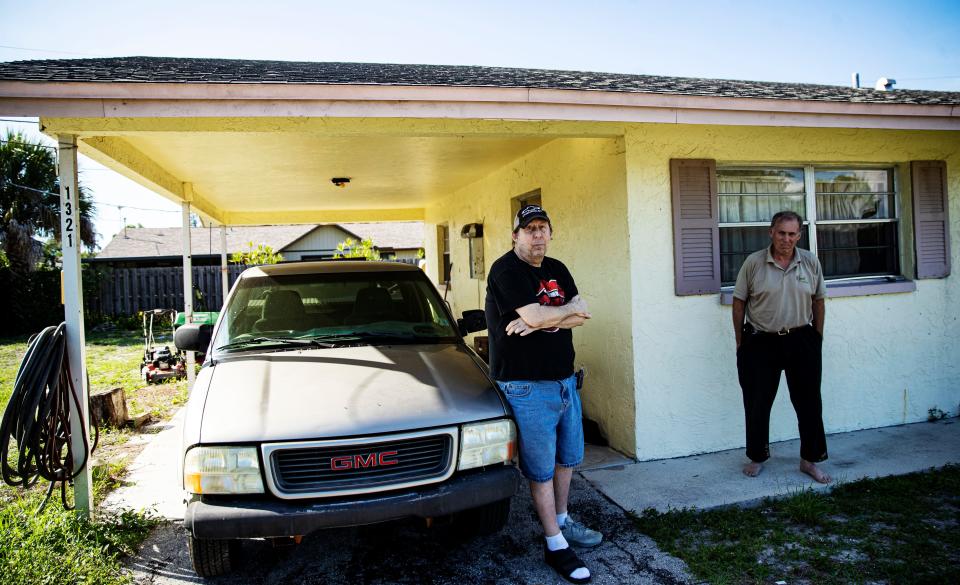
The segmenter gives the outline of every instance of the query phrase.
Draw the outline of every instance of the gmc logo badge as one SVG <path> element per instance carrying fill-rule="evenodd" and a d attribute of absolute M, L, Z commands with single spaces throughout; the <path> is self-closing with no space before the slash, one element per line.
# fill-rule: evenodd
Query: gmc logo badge
<path fill-rule="evenodd" d="M 399 464 L 395 458 L 399 452 L 395 451 L 385 451 L 377 453 L 371 453 L 364 455 L 357 454 L 344 456 L 332 457 L 330 461 L 330 468 L 333 470 L 344 470 L 362 468 L 381 467 Z"/>

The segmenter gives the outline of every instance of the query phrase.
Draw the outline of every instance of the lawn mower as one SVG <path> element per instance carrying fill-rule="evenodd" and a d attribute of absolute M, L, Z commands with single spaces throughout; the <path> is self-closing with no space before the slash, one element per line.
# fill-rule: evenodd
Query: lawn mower
<path fill-rule="evenodd" d="M 172 337 L 178 313 L 175 309 L 156 309 L 142 312 L 144 337 L 145 337 L 144 354 L 141 366 L 141 376 L 147 384 L 157 383 L 171 378 L 182 379 L 186 374 L 185 360 L 182 352 L 175 349 L 171 351 Z M 155 340 L 154 333 L 154 324 L 158 325 L 163 317 L 169 318 L 171 329 L 171 345 L 158 345 Z"/>

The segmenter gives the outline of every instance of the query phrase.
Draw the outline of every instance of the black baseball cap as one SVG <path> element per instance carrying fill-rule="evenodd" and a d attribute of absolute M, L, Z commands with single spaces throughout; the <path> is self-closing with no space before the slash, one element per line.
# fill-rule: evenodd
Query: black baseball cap
<path fill-rule="evenodd" d="M 521 208 L 518 212 L 514 221 L 513 230 L 515 233 L 518 229 L 526 227 L 529 223 L 535 219 L 541 219 L 546 221 L 552 227 L 550 220 L 545 210 L 538 205 L 528 205 Z"/>

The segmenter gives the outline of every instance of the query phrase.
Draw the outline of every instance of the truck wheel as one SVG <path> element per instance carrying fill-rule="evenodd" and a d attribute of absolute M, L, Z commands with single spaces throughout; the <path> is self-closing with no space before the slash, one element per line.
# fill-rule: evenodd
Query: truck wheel
<path fill-rule="evenodd" d="M 189 536 L 189 551 L 193 568 L 197 575 L 201 577 L 214 577 L 230 572 L 232 568 L 232 559 L 237 542 L 230 540 L 208 539 L 199 539 Z"/>
<path fill-rule="evenodd" d="M 459 513 L 455 519 L 455 524 L 461 534 L 466 535 L 488 535 L 498 532 L 506 525 L 509 516 L 511 499 L 508 498 Z"/>

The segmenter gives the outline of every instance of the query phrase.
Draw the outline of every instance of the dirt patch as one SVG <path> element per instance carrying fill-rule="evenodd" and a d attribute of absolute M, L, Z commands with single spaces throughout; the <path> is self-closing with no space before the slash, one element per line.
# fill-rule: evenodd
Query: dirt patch
<path fill-rule="evenodd" d="M 172 381 L 146 386 L 127 393 L 127 404 L 131 417 L 146 413 L 151 413 L 155 419 L 166 418 L 170 416 L 177 407 L 182 405 L 186 402 L 187 392 L 187 384 L 186 380 Z"/>

